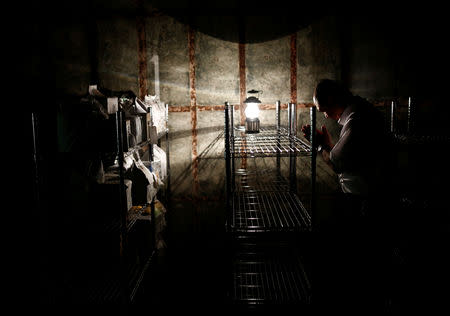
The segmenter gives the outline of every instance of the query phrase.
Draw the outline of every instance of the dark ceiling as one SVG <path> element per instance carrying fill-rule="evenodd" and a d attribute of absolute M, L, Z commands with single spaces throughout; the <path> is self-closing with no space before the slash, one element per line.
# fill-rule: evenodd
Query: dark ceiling
<path fill-rule="evenodd" d="M 24 19 L 26 23 L 32 21 L 36 23 L 56 25 L 71 23 L 71 21 L 90 20 L 97 18 L 144 15 L 149 16 L 161 14 L 170 16 L 182 23 L 190 26 L 201 32 L 227 41 L 252 43 L 272 40 L 295 32 L 302 28 L 306 27 L 321 17 L 330 13 L 335 14 L 335 5 L 325 4 L 327 0 L 318 1 L 284 0 L 275 0 L 271 2 L 250 0 L 111 0 L 71 0 L 56 2 L 40 2 L 25 0 L 28 14 Z"/>
<path fill-rule="evenodd" d="M 430 20 L 440 20 L 436 15 L 437 9 L 425 11 L 426 5 L 421 5 L 419 9 L 411 5 L 400 7 L 393 6 L 381 0 L 375 1 L 370 0 L 360 3 L 331 0 L 274 0 L 270 1 L 242 0 L 96 0 L 71 0 L 56 2 L 40 2 L 25 0 L 27 9 L 21 15 L 25 24 L 30 22 L 55 25 L 88 19 L 123 16 L 135 17 L 137 15 L 151 16 L 155 14 L 161 14 L 170 16 L 182 23 L 190 26 L 201 32 L 227 41 L 236 42 L 254 43 L 267 41 L 286 36 L 310 25 L 328 15 L 339 15 L 344 22 L 348 18 L 352 19 L 357 16 L 371 16 L 376 25 L 383 27 L 392 27 L 396 25 L 421 26 L 427 26 Z"/>
<path fill-rule="evenodd" d="M 147 0 L 151 5 L 161 12 L 183 23 L 187 24 L 201 32 L 226 41 L 252 43 L 268 41 L 291 34 L 309 25 L 322 16 L 332 11 L 332 7 L 322 7 L 316 2 L 312 1 L 307 4 L 296 1 L 279 0 L 267 3 L 259 1 L 216 0 L 208 2 L 204 1 L 172 0 Z"/>

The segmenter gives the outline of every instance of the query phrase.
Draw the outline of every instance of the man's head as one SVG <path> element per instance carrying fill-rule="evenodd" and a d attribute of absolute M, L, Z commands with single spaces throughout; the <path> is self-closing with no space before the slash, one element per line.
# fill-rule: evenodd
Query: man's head
<path fill-rule="evenodd" d="M 348 103 L 348 102 L 352 96 L 351 92 L 336 81 L 328 79 L 322 79 L 316 86 L 313 96 L 313 102 L 317 107 L 320 112 L 324 112 L 325 116 L 337 120 L 340 116 Z"/>

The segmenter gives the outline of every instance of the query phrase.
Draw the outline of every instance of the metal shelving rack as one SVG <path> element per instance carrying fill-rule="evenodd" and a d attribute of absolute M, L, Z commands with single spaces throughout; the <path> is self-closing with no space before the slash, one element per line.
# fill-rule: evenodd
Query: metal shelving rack
<path fill-rule="evenodd" d="M 419 134 L 416 129 L 416 124 L 415 119 L 417 115 L 416 112 L 415 105 L 411 97 L 409 97 L 407 107 L 406 127 L 402 128 L 399 126 L 397 117 L 399 108 L 399 104 L 398 100 L 392 101 L 389 108 L 389 131 L 394 142 L 395 143 L 401 145 L 446 145 L 450 144 L 450 137 L 447 135 L 429 135 Z"/>
<path fill-rule="evenodd" d="M 231 267 L 232 281 L 230 285 L 229 297 L 234 304 L 247 307 L 264 305 L 297 304 L 308 304 L 310 300 L 310 284 L 298 251 L 294 245 L 300 234 L 311 232 L 313 227 L 315 210 L 316 158 L 315 133 L 311 133 L 311 139 L 307 142 L 297 137 L 297 113 L 296 104 L 288 103 L 288 119 L 287 126 L 281 126 L 280 121 L 281 104 L 279 100 L 276 104 L 276 116 L 274 125 L 261 127 L 259 133 L 247 133 L 234 125 L 233 109 L 227 101 L 225 105 L 225 129 L 224 134 L 226 181 L 226 230 L 231 238 L 234 252 Z M 311 159 L 311 192 L 309 212 L 298 196 L 296 181 L 296 157 Z M 236 168 L 235 159 L 257 158 L 264 159 L 270 157 L 276 157 L 275 170 L 264 168 L 256 168 L 252 171 L 246 167 Z M 281 170 L 281 157 L 289 158 L 289 177 L 283 177 Z M 310 113 L 312 131 L 316 131 L 316 109 L 312 106 Z M 267 246 L 274 241 L 276 246 Z"/>
<path fill-rule="evenodd" d="M 117 241 L 117 253 L 112 254 L 110 260 L 102 258 L 104 267 L 94 266 L 86 271 L 82 270 L 73 292 L 73 299 L 78 302 L 93 303 L 112 303 L 127 306 L 135 303 L 138 291 L 145 274 L 157 255 L 155 206 L 156 194 L 150 204 L 151 211 L 149 215 L 142 214 L 134 211 L 128 210 L 126 192 L 124 159 L 135 151 L 141 156 L 148 152 L 150 161 L 154 161 L 153 152 L 154 144 L 151 139 L 146 140 L 125 151 L 124 144 L 125 115 L 123 109 L 119 108 L 115 114 L 115 122 L 117 162 L 118 177 L 114 179 L 112 183 L 117 183 L 119 190 L 117 191 L 119 203 L 118 208 L 119 212 L 102 219 L 95 217 L 87 224 L 91 234 L 112 244 Z M 156 135 L 156 143 L 161 146 L 161 140 L 165 137 L 167 171 L 166 186 L 164 192 L 166 200 L 170 190 L 169 153 L 168 104 L 165 104 L 165 129 Z M 146 238 L 147 243 L 140 245 L 136 244 L 137 239 L 143 235 L 137 231 L 144 228 L 146 236 L 147 228 L 149 234 Z M 149 112 L 151 120 L 153 119 L 150 106 Z M 148 247 L 145 251 L 137 248 Z"/>
<path fill-rule="evenodd" d="M 132 148 L 126 148 L 124 136 L 126 127 L 124 109 L 118 106 L 118 92 L 98 93 L 92 94 L 90 89 L 88 97 L 66 95 L 56 100 L 55 107 L 48 112 L 37 109 L 32 112 L 32 122 L 35 204 L 46 218 L 46 223 L 49 233 L 58 243 L 47 243 L 45 253 L 53 259 L 45 268 L 50 276 L 44 281 L 56 283 L 49 291 L 47 299 L 53 302 L 82 304 L 87 303 L 113 303 L 127 308 L 136 301 L 142 280 L 155 259 L 155 199 L 151 203 L 151 215 L 138 214 L 128 209 L 125 184 L 124 157 L 137 150 L 142 157 L 145 152 L 153 160 L 153 143 L 160 143 L 164 136 L 166 142 L 167 174 L 166 187 L 157 193 L 167 199 L 170 188 L 169 151 L 168 104 L 165 104 L 165 124 L 156 136 L 156 141 L 152 138 L 145 140 Z M 101 159 L 103 171 L 113 171 L 114 175 L 106 181 L 100 183 L 93 179 L 92 160 Z M 111 94 L 112 101 L 116 101 L 115 106 L 111 107 L 107 96 Z M 47 199 L 56 202 L 44 207 Z M 71 176 L 76 173 L 77 181 L 71 181 Z M 78 204 L 72 202 L 76 199 L 82 201 Z M 54 129 L 58 135 L 53 140 Z M 81 183 L 84 190 L 77 190 Z M 70 133 L 70 138 L 66 134 L 66 128 Z M 57 129 L 59 123 L 63 128 Z M 54 165 L 50 169 L 50 161 Z"/>
<path fill-rule="evenodd" d="M 227 229 L 230 233 L 236 230 L 242 232 L 255 230 L 255 222 L 258 222 L 258 231 L 271 230 L 284 230 L 307 231 L 311 230 L 315 211 L 315 202 L 316 153 L 314 149 L 315 136 L 313 132 L 309 144 L 296 136 L 296 106 L 292 103 L 288 103 L 288 127 L 282 127 L 280 123 L 280 101 L 276 105 L 276 125 L 264 127 L 256 134 L 248 134 L 235 128 L 233 118 L 229 103 L 225 103 L 225 149 L 226 171 L 227 215 Z M 309 157 L 311 161 L 311 187 L 310 212 L 308 212 L 298 197 L 296 190 L 296 160 L 298 156 Z M 236 171 L 234 158 L 252 158 L 254 157 L 277 157 L 277 168 L 276 173 L 268 176 L 264 171 L 255 173 L 246 169 L 240 169 Z M 280 170 L 280 157 L 289 157 L 289 180 L 282 177 Z M 310 107 L 311 128 L 315 131 L 315 107 Z"/>
<path fill-rule="evenodd" d="M 233 209 L 231 226 L 235 232 L 243 233 L 250 232 L 296 231 L 300 231 L 309 230 L 311 226 L 311 219 L 307 211 L 296 194 L 289 192 L 277 192 L 268 191 L 266 192 L 256 192 L 248 193 L 234 192 L 232 200 Z"/>
<path fill-rule="evenodd" d="M 251 251 L 240 253 L 236 256 L 233 262 L 233 267 L 235 272 L 233 276 L 233 295 L 238 304 L 250 305 L 271 304 L 275 305 L 280 303 L 289 304 L 306 304 L 310 303 L 310 297 L 309 292 L 310 286 L 309 281 L 302 263 L 301 257 L 295 251 L 283 249 L 273 252 L 269 252 L 258 249 L 254 250 L 254 245 Z"/>
<path fill-rule="evenodd" d="M 123 149 L 123 129 L 120 127 L 123 126 L 123 110 L 117 110 L 116 117 L 117 144 L 120 186 L 120 207 L 121 211 L 120 232 L 120 255 L 121 277 L 119 282 L 114 284 L 120 284 L 121 290 L 121 299 L 126 305 L 134 302 L 136 294 L 147 270 L 157 253 L 156 240 L 156 231 L 155 204 L 156 194 L 152 199 L 150 206 L 151 210 L 150 215 L 144 215 L 130 212 L 127 208 L 126 203 L 126 195 L 124 181 L 124 156 L 131 153 L 129 152 L 125 153 Z M 152 251 L 145 262 L 136 263 L 132 260 L 127 262 L 129 260 L 126 246 L 128 242 L 128 237 L 134 226 L 139 221 L 148 221 L 151 226 L 151 230 L 153 234 L 152 241 Z M 166 145 L 167 183 L 166 190 L 170 192 L 169 136 L 168 119 L 168 104 L 165 104 L 165 130 L 158 133 L 156 137 L 158 145 L 161 145 L 161 139 L 165 137 Z M 131 151 L 138 150 L 141 154 L 148 150 L 150 161 L 154 161 L 154 152 L 153 148 L 154 144 L 151 140 L 147 140 L 134 147 Z M 152 107 L 149 108 L 151 123 L 153 127 L 153 120 Z"/>

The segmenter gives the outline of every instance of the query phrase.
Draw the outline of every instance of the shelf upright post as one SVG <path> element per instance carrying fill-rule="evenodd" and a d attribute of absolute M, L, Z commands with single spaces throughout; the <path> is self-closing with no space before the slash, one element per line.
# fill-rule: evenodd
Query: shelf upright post
<path fill-rule="evenodd" d="M 294 138 L 296 137 L 297 127 L 296 129 L 297 122 L 296 115 L 297 117 L 296 104 L 289 102 L 288 105 L 288 127 L 289 133 L 290 147 L 293 148 L 295 143 Z M 296 192 L 296 153 L 291 150 L 289 154 L 290 162 L 290 172 L 289 176 L 290 180 L 290 188 L 291 192 Z"/>
<path fill-rule="evenodd" d="M 413 114 L 413 106 L 412 101 L 410 96 L 408 99 L 408 108 L 407 125 L 407 133 L 408 135 L 412 132 L 413 128 L 413 120 L 412 122 Z"/>
<path fill-rule="evenodd" d="M 297 108 L 295 103 L 291 103 L 291 109 L 292 113 L 291 118 L 291 128 L 292 130 L 291 135 L 295 137 L 296 135 L 297 137 Z"/>
<path fill-rule="evenodd" d="M 124 170 L 123 135 L 123 112 L 121 108 L 116 113 L 116 128 L 117 150 L 119 173 L 119 200 L 120 222 L 120 267 L 121 299 L 121 303 L 125 305 L 128 304 L 128 289 L 125 264 L 126 266 L 126 246 L 127 242 L 126 238 L 127 228 L 127 208 L 124 178 Z"/>
<path fill-rule="evenodd" d="M 390 132 L 393 133 L 394 133 L 395 129 L 394 128 L 394 123 L 395 117 L 394 119 L 395 109 L 395 101 L 393 100 L 392 102 L 391 100 L 390 117 Z"/>
<path fill-rule="evenodd" d="M 157 238 L 156 229 L 156 222 L 155 207 L 155 203 L 156 195 L 152 197 L 152 202 L 151 200 L 150 207 L 151 225 L 151 229 L 153 233 L 152 244 L 153 253 L 154 252 L 156 252 L 156 236 Z"/>
<path fill-rule="evenodd" d="M 169 116 L 169 109 L 168 111 L 169 106 L 167 102 L 165 105 L 165 123 L 166 127 L 165 131 L 166 131 L 165 137 L 166 141 L 166 168 L 167 176 L 166 174 L 167 180 L 167 195 L 166 193 L 167 199 L 170 195 L 170 165 L 169 146 L 169 122 L 168 124 Z"/>
<path fill-rule="evenodd" d="M 279 100 L 277 101 L 276 102 L 276 122 L 277 132 L 281 131 L 280 130 L 281 125 L 280 122 L 281 122 L 280 113 L 281 105 Z"/>
<path fill-rule="evenodd" d="M 169 149 L 170 151 L 169 136 L 169 104 L 165 102 L 165 131 L 166 153 L 166 189 L 164 193 L 165 199 L 165 205 L 166 205 L 170 208 L 171 195 L 170 170 L 170 156 Z M 171 217 L 171 212 L 169 212 L 166 218 L 167 218 L 167 223 L 168 227 L 170 225 Z M 155 236 L 155 241 L 156 239 L 156 234 Z"/>
<path fill-rule="evenodd" d="M 279 99 L 276 103 L 276 119 L 277 139 L 277 144 L 281 149 L 280 128 L 281 130 L 280 121 L 280 103 Z M 281 166 L 280 153 L 281 152 L 277 151 L 276 161 L 277 171 L 278 175 L 280 175 Z"/>
<path fill-rule="evenodd" d="M 317 153 L 316 146 L 316 107 L 312 106 L 310 109 L 310 121 L 311 131 L 310 137 L 311 147 L 311 198 L 310 202 L 311 214 L 311 221 L 312 227 L 315 227 L 316 213 L 316 157 Z"/>
<path fill-rule="evenodd" d="M 235 148 L 234 145 L 234 105 L 229 104 L 230 122 L 230 155 L 232 151 L 233 153 Z M 234 159 L 231 159 L 231 190 L 234 191 L 235 187 L 235 163 Z"/>
<path fill-rule="evenodd" d="M 152 163 L 154 158 L 153 153 L 153 141 L 150 141 L 149 148 L 149 159 Z M 153 117 L 152 106 L 149 107 L 150 119 L 150 126 L 154 127 L 153 126 Z"/>
<path fill-rule="evenodd" d="M 231 162 L 230 137 L 230 127 L 229 110 L 229 106 L 230 108 L 229 102 L 225 102 L 225 109 L 224 113 L 225 117 L 225 124 L 224 137 L 225 147 L 226 181 L 226 210 L 227 230 L 230 231 L 231 229 L 231 198 L 232 198 L 231 193 L 232 184 L 231 183 Z"/>
<path fill-rule="evenodd" d="M 35 205 L 37 210 L 40 210 L 40 183 L 39 179 L 40 175 L 39 156 L 40 155 L 38 145 L 38 120 L 36 116 L 36 112 L 32 112 L 31 115 L 32 132 L 33 152 L 33 179 L 34 199 Z"/>
<path fill-rule="evenodd" d="M 155 200 L 156 196 L 155 194 L 150 202 L 150 216 L 151 220 L 150 223 L 152 234 L 153 232 L 152 245 L 153 251 L 157 250 L 156 249 L 156 227 L 155 220 L 156 222 L 155 209 Z M 151 135 L 150 134 L 149 153 L 149 159 L 152 164 L 154 161 L 154 146 Z M 154 127 L 153 126 L 154 121 L 153 120 L 153 115 L 152 106 L 150 106 L 148 110 L 150 114 L 150 126 Z M 155 135 L 157 140 L 159 142 L 158 135 Z"/>
<path fill-rule="evenodd" d="M 291 122 L 292 118 L 291 103 L 288 103 L 287 106 L 287 113 L 288 117 L 287 118 L 288 122 L 287 126 L 288 130 L 288 136 L 290 139 L 292 131 L 291 125 L 293 124 Z"/>

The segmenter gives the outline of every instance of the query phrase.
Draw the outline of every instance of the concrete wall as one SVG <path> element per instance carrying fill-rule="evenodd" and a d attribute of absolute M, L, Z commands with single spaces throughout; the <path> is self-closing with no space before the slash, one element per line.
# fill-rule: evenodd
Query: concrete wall
<path fill-rule="evenodd" d="M 297 77 L 297 82 L 298 98 L 299 102 L 311 102 L 314 88 L 317 81 L 323 78 L 337 79 L 341 79 L 341 51 L 339 39 L 339 19 L 330 15 L 319 20 L 307 27 L 297 32 L 297 62 L 298 66 Z"/>
<path fill-rule="evenodd" d="M 159 64 L 160 99 L 171 105 L 189 105 L 189 65 L 187 43 L 187 26 L 176 22 L 174 19 L 166 16 L 158 16 L 145 19 L 146 26 L 147 58 L 148 94 L 155 95 L 155 67 Z M 137 49 L 135 53 L 137 56 Z"/>
<path fill-rule="evenodd" d="M 138 44 L 135 19 L 131 18 L 119 18 L 115 19 L 103 18 L 98 20 L 96 24 L 98 35 L 98 76 L 99 80 L 98 85 L 105 88 L 116 91 L 129 90 L 136 92 L 138 84 L 138 57 L 137 53 L 138 48 Z"/>
<path fill-rule="evenodd" d="M 89 48 L 88 36 L 84 24 L 80 22 L 70 24 L 54 25 L 44 45 L 48 45 L 44 52 L 40 51 L 40 54 L 35 56 L 34 60 L 35 68 L 40 68 L 41 72 L 49 71 L 53 72 L 55 87 L 60 93 L 75 94 L 83 94 L 85 93 L 90 81 L 91 67 L 89 59 Z M 52 67 L 41 65 L 45 56 L 50 51 Z M 43 74 L 36 74 L 36 80 Z M 44 37 L 38 40 L 43 41 Z M 93 32 L 97 32 L 94 28 Z M 39 85 L 39 82 L 34 83 Z"/>
<path fill-rule="evenodd" d="M 239 90 L 238 45 L 234 43 L 228 42 L 200 33 L 196 33 L 195 49 L 196 63 L 196 85 L 197 105 L 215 105 L 224 104 L 225 101 L 235 104 L 239 102 Z"/>

